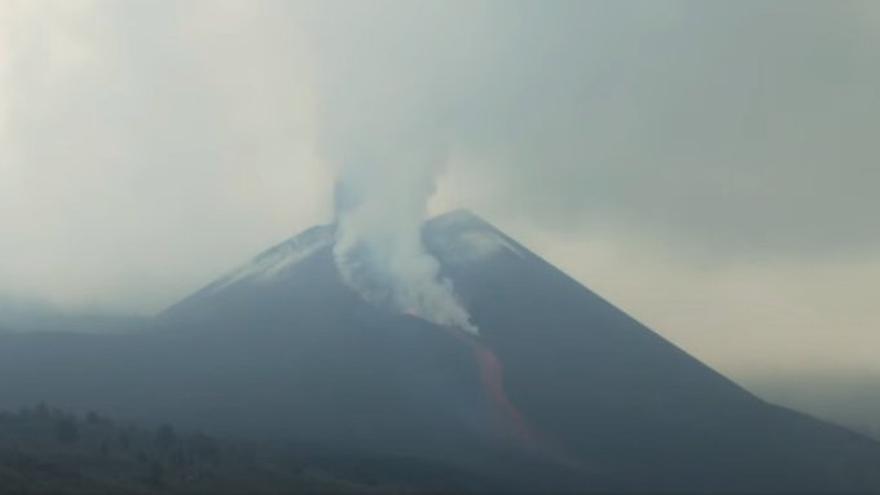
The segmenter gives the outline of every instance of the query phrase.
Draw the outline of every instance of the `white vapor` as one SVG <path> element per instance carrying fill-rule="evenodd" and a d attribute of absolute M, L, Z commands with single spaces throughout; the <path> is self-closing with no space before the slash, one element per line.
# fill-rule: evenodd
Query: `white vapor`
<path fill-rule="evenodd" d="M 425 248 L 420 234 L 427 211 L 427 202 L 434 190 L 436 163 L 424 162 L 410 166 L 402 161 L 367 162 L 346 166 L 337 188 L 336 243 L 334 249 L 336 263 L 343 280 L 369 302 L 415 316 L 438 325 L 456 327 L 472 333 L 478 333 L 478 329 L 470 320 L 469 314 L 455 295 L 451 281 L 441 276 L 439 263 Z M 381 158 L 393 159 L 392 154 Z"/>
<path fill-rule="evenodd" d="M 477 329 L 455 293 L 451 282 L 442 276 L 439 262 L 423 247 L 422 230 L 437 177 L 448 161 L 450 147 L 459 128 L 455 109 L 463 105 L 465 89 L 471 84 L 448 79 L 448 75 L 477 66 L 467 43 L 453 36 L 455 26 L 480 25 L 479 21 L 461 22 L 460 8 L 442 3 L 422 4 L 393 3 L 331 4 L 313 9 L 309 24 L 319 63 L 315 64 L 319 115 L 319 146 L 323 159 L 338 171 L 336 263 L 345 282 L 370 302 L 438 324 L 477 333 Z M 387 16 L 376 16 L 376 11 L 388 12 Z"/>

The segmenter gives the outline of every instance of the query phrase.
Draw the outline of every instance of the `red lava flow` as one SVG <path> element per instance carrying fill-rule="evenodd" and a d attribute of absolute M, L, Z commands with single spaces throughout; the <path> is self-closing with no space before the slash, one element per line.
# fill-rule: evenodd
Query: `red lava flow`
<path fill-rule="evenodd" d="M 542 453 L 571 468 L 580 469 L 586 468 L 583 462 L 568 454 L 551 440 L 530 426 L 524 415 L 512 402 L 507 395 L 504 385 L 504 372 L 503 365 L 495 353 L 474 337 L 456 329 L 450 329 L 455 336 L 466 343 L 472 350 L 479 365 L 481 382 L 494 406 L 494 411 L 498 416 L 499 424 L 504 425 L 505 433 L 514 440 L 520 442 L 533 451 Z"/>
<path fill-rule="evenodd" d="M 503 417 L 504 422 L 508 424 L 511 429 L 511 433 L 518 439 L 530 444 L 534 444 L 534 436 L 523 415 L 509 399 L 504 388 L 502 365 L 495 353 L 473 341 L 472 345 L 477 361 L 480 366 L 481 381 L 488 393 L 490 398 Z"/>

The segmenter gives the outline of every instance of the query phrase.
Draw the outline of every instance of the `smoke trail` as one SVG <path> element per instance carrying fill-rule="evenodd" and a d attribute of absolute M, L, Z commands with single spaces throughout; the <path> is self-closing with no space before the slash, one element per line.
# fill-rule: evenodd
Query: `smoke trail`
<path fill-rule="evenodd" d="M 422 224 L 425 218 L 427 201 L 433 192 L 437 165 L 409 166 L 403 162 L 376 162 L 367 157 L 365 162 L 346 167 L 337 186 L 336 194 L 337 236 L 334 252 L 336 263 L 344 281 L 369 302 L 414 315 L 435 324 L 460 328 L 476 334 L 479 330 L 471 323 L 469 315 L 455 295 L 451 281 L 440 276 L 440 264 L 424 247 L 421 235 Z M 393 154 L 384 159 L 391 160 Z"/>
<path fill-rule="evenodd" d="M 462 86 L 468 85 L 448 77 L 476 66 L 469 43 L 456 35 L 464 26 L 479 23 L 461 18 L 460 11 L 442 2 L 428 3 L 389 2 L 345 3 L 345 9 L 331 2 L 330 6 L 317 8 L 310 19 L 314 48 L 321 58 L 315 66 L 321 155 L 338 170 L 336 262 L 345 282 L 373 303 L 415 315 L 433 323 L 477 331 L 454 292 L 451 282 L 441 276 L 439 262 L 424 249 L 421 234 L 428 201 L 434 191 L 436 178 L 445 162 L 460 107 L 466 106 Z M 377 9 L 387 9 L 388 15 L 376 16 Z"/>

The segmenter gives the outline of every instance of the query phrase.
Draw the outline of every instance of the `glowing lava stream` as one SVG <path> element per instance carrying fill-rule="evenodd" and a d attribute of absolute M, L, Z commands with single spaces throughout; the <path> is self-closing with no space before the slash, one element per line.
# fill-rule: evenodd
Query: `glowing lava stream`
<path fill-rule="evenodd" d="M 471 345 L 480 368 L 481 381 L 490 398 L 503 417 L 502 419 L 508 424 L 514 437 L 529 444 L 534 443 L 534 437 L 523 415 L 509 399 L 504 388 L 503 366 L 493 351 L 486 348 L 475 341 L 471 341 Z"/>
<path fill-rule="evenodd" d="M 479 341 L 477 337 L 458 329 L 448 328 L 452 334 L 471 348 L 479 366 L 481 382 L 488 395 L 498 419 L 498 424 L 502 425 L 503 433 L 511 439 L 524 445 L 534 452 L 539 453 L 554 459 L 558 462 L 571 468 L 580 469 L 586 468 L 583 462 L 566 453 L 554 442 L 538 431 L 531 427 L 523 414 L 508 397 L 504 385 L 504 372 L 502 363 L 494 352 Z"/>
<path fill-rule="evenodd" d="M 485 346 L 473 336 L 459 329 L 449 328 L 450 333 L 470 347 L 479 366 L 481 382 L 493 406 L 499 424 L 503 426 L 506 435 L 531 447 L 537 447 L 544 442 L 539 441 L 540 437 L 528 424 L 524 416 L 508 397 L 504 387 L 504 376 L 503 365 L 494 352 Z"/>

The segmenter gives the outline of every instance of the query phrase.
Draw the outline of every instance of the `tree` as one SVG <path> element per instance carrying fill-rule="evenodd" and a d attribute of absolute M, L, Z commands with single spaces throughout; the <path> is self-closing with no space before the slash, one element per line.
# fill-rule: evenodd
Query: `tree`
<path fill-rule="evenodd" d="M 216 441 L 212 438 L 202 433 L 197 433 L 192 438 L 191 443 L 194 453 L 200 460 L 215 465 L 220 461 L 220 450 Z"/>
<path fill-rule="evenodd" d="M 118 439 L 119 443 L 122 450 L 128 450 L 131 445 L 131 439 L 129 433 L 125 431 L 119 432 Z"/>
<path fill-rule="evenodd" d="M 79 439 L 79 431 L 74 418 L 67 417 L 59 420 L 56 424 L 55 430 L 56 438 L 59 442 L 66 444 L 71 444 L 76 443 Z"/>
<path fill-rule="evenodd" d="M 158 461 L 153 461 L 150 465 L 150 471 L 147 479 L 147 483 L 151 486 L 158 488 L 164 487 L 164 481 L 165 471 L 162 465 Z"/>
<path fill-rule="evenodd" d="M 155 440 L 158 447 L 164 450 L 168 450 L 176 444 L 177 440 L 177 436 L 173 428 L 167 424 L 163 424 L 157 431 Z"/>
<path fill-rule="evenodd" d="M 93 411 L 89 411 L 86 415 L 86 422 L 91 425 L 96 425 L 100 424 L 104 421 L 103 420 L 97 413 Z"/>

